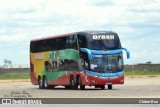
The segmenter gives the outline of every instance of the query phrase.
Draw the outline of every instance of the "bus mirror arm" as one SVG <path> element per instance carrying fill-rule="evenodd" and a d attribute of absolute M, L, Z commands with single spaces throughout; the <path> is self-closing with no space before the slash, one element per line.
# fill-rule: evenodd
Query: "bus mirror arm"
<path fill-rule="evenodd" d="M 126 51 L 127 57 L 128 60 L 130 57 L 130 53 L 128 49 L 124 48 L 121 48 Z"/>
<path fill-rule="evenodd" d="M 80 48 L 80 50 L 87 53 L 88 55 L 89 60 L 92 60 L 92 55 L 90 50 L 86 48 Z"/>
<path fill-rule="evenodd" d="M 87 53 L 88 55 L 89 60 L 92 60 L 92 54 L 93 50 L 92 53 L 89 49 L 85 48 L 80 48 L 80 50 Z M 131 58 L 130 57 L 130 53 L 128 49 L 124 48 L 123 48 L 119 50 L 114 51 L 114 55 L 116 53 L 118 53 L 122 51 L 122 49 L 125 50 L 127 55 L 127 59 Z M 104 52 L 99 52 L 96 54 L 101 54 L 99 53 L 103 54 Z M 113 52 L 108 51 L 108 53 L 112 53 L 113 55 Z M 107 52 L 105 52 L 105 53 L 106 53 Z"/>

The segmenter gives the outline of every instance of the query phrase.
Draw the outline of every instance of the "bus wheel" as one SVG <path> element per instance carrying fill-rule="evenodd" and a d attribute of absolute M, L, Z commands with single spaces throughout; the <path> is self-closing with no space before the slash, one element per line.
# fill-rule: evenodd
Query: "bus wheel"
<path fill-rule="evenodd" d="M 79 81 L 79 77 L 76 76 L 75 89 L 78 89 Z"/>
<path fill-rule="evenodd" d="M 112 85 L 108 85 L 108 89 L 112 89 Z"/>
<path fill-rule="evenodd" d="M 43 80 L 40 76 L 38 80 L 39 85 L 39 89 L 43 89 L 44 88 L 43 81 Z"/>
<path fill-rule="evenodd" d="M 80 90 L 85 90 L 85 85 L 82 85 L 82 81 L 80 77 L 79 76 L 79 80 Z"/>
<path fill-rule="evenodd" d="M 47 78 L 45 77 L 43 78 L 44 84 L 44 88 L 46 88 L 46 89 L 50 87 L 48 85 Z"/>
<path fill-rule="evenodd" d="M 74 77 L 72 76 L 70 76 L 70 87 L 71 89 L 75 89 L 75 84 Z"/>
<path fill-rule="evenodd" d="M 101 88 L 103 91 L 105 89 L 105 85 L 102 85 Z"/>
<path fill-rule="evenodd" d="M 52 85 L 48 85 L 48 82 L 46 77 L 44 77 L 43 80 L 44 84 L 44 88 L 47 89 L 52 89 L 56 86 Z"/>

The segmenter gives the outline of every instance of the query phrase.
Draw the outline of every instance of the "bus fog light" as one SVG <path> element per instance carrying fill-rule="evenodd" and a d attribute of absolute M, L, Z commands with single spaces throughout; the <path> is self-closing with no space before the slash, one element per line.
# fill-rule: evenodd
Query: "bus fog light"
<path fill-rule="evenodd" d="M 96 81 L 94 80 L 91 81 L 94 83 L 96 83 Z"/>

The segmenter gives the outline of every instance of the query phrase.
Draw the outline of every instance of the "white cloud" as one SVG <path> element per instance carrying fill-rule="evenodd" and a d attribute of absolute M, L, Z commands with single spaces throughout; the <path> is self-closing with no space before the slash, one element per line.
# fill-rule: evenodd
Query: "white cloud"
<path fill-rule="evenodd" d="M 22 0 L 24 1 L 20 0 L 1 0 L 0 6 L 0 10 L 2 11 L 15 12 L 27 12 L 35 10 L 41 10 L 41 8 L 39 8 L 39 5 L 41 5 L 46 1 L 44 0 Z"/>
<path fill-rule="evenodd" d="M 13 42 L 25 41 L 27 38 L 27 36 L 23 34 L 18 34 L 14 35 L 10 36 L 11 35 L 0 36 L 0 42 L 10 42 L 13 43 L 11 42 L 15 43 Z"/>

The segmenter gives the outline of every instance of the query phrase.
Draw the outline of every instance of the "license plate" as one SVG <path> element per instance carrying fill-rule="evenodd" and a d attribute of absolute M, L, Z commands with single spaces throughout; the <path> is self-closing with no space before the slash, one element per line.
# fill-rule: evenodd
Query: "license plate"
<path fill-rule="evenodd" d="M 113 83 L 111 82 L 107 82 L 106 85 L 111 85 Z"/>

